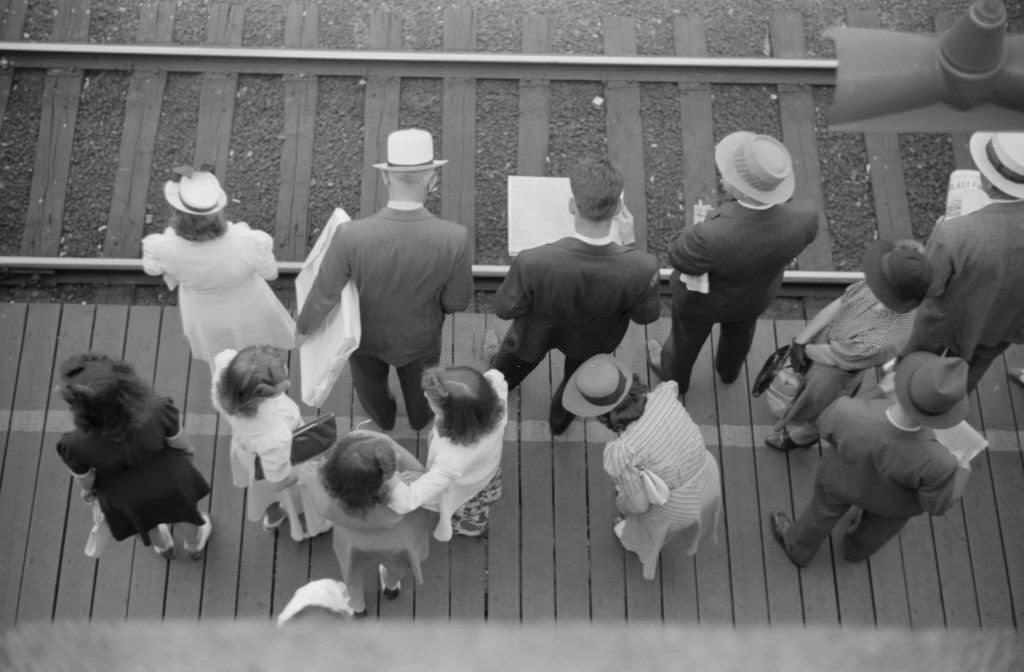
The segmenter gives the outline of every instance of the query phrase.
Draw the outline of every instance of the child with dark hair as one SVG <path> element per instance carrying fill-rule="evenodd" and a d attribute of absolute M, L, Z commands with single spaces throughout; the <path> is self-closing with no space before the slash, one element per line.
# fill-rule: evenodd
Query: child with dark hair
<path fill-rule="evenodd" d="M 302 417 L 298 406 L 286 393 L 290 383 L 283 353 L 274 347 L 264 345 L 220 352 L 214 359 L 213 404 L 231 426 L 231 467 L 234 486 L 248 488 L 247 515 L 250 521 L 262 520 L 264 530 L 271 531 L 288 519 L 292 538 L 298 541 L 321 534 L 330 528 L 330 523 L 317 515 L 309 497 L 309 483 L 315 480 L 320 460 L 315 458 L 293 466 L 291 462 L 292 431 L 302 424 Z M 257 478 L 256 462 L 257 458 L 264 478 Z"/>
<path fill-rule="evenodd" d="M 130 364 L 98 353 L 71 356 L 60 367 L 61 382 L 60 395 L 70 406 L 76 430 L 63 434 L 57 446 L 58 453 L 78 482 L 84 500 L 97 502 L 113 538 L 119 540 L 138 534 L 144 545 L 150 545 L 163 557 L 173 557 L 174 541 L 167 524 L 178 523 L 186 530 L 185 550 L 195 559 L 200 558 L 212 531 L 212 524 L 208 515 L 197 510 L 197 502 L 209 493 L 209 484 L 192 464 L 192 449 L 180 425 L 180 413 L 171 399 L 155 395 L 149 385 L 139 378 Z"/>
<path fill-rule="evenodd" d="M 390 480 L 390 509 L 403 514 L 422 506 L 441 513 L 434 533 L 435 539 L 449 541 L 454 533 L 466 536 L 480 536 L 486 532 L 491 504 L 501 497 L 501 460 L 504 430 L 507 423 L 507 404 L 508 386 L 501 372 L 493 369 L 482 374 L 471 366 L 434 367 L 424 372 L 422 382 L 424 393 L 435 415 L 434 425 L 431 431 L 426 473 L 412 484 L 406 484 L 396 477 Z"/>
<path fill-rule="evenodd" d="M 377 568 L 384 597 L 391 600 L 398 596 L 403 578 L 412 574 L 418 583 L 422 583 L 421 563 L 427 559 L 429 552 L 430 531 L 436 523 L 437 513 L 421 509 L 402 516 L 388 507 L 391 478 L 410 480 L 423 471 L 423 466 L 414 456 L 385 434 L 364 430 L 356 430 L 341 438 L 328 452 L 320 468 L 320 479 L 315 488 L 317 505 L 320 514 L 333 523 L 333 546 L 348 593 L 349 603 L 357 616 L 365 615 L 365 588 L 368 573 Z"/>

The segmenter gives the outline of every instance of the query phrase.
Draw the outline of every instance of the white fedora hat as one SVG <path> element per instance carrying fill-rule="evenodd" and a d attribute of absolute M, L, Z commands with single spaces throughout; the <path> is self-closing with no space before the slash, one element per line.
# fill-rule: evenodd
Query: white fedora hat
<path fill-rule="evenodd" d="M 970 137 L 970 153 L 980 172 L 998 189 L 1011 197 L 1024 199 L 1024 132 L 976 132 Z"/>
<path fill-rule="evenodd" d="M 724 181 L 748 197 L 765 204 L 778 204 L 789 200 L 794 193 L 795 181 L 790 153 L 781 142 L 770 136 L 739 130 L 723 138 L 715 148 L 715 163 Z"/>
<path fill-rule="evenodd" d="M 165 198 L 170 205 L 177 210 L 195 215 L 210 215 L 222 211 L 227 203 L 227 196 L 216 177 L 213 173 L 185 167 L 175 169 L 181 176 L 179 181 L 167 181 L 164 186 L 164 192 Z"/>
<path fill-rule="evenodd" d="M 398 172 L 408 172 L 425 170 L 442 166 L 448 161 L 434 158 L 433 138 L 429 132 L 421 129 L 402 129 L 390 133 L 387 140 L 387 162 L 373 164 L 373 167 L 382 170 Z"/>

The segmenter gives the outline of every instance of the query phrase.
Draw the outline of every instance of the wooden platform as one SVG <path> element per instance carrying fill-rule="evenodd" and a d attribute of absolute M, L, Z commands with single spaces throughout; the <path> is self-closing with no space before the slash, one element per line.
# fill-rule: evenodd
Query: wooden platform
<path fill-rule="evenodd" d="M 606 430 L 576 421 L 566 436 L 551 440 L 546 423 L 548 398 L 561 376 L 561 355 L 536 370 L 513 396 L 504 460 L 505 496 L 494 508 L 490 539 L 434 544 L 422 587 L 407 587 L 397 601 L 370 601 L 371 618 L 392 619 L 664 621 L 710 624 L 874 624 L 901 627 L 1016 627 L 1024 621 L 1024 465 L 1019 418 L 1024 418 L 1024 390 L 1007 385 L 1004 366 L 1024 366 L 1024 348 L 1013 349 L 991 369 L 972 404 L 972 421 L 985 431 L 993 447 L 976 460 L 966 499 L 944 518 L 919 518 L 869 562 L 851 566 L 826 545 L 807 569 L 797 571 L 771 539 L 765 520 L 770 509 L 799 510 L 808 499 L 818 452 L 776 453 L 761 447 L 771 421 L 762 402 L 749 398 L 747 380 L 778 342 L 787 342 L 801 326 L 793 321 L 761 322 L 744 378 L 728 387 L 713 378 L 709 346 L 696 368 L 688 405 L 722 467 L 726 511 L 716 544 L 708 543 L 691 559 L 676 545 L 664 550 L 656 581 L 643 581 L 636 557 L 624 554 L 612 533 L 613 489 L 600 464 Z M 227 457 L 228 434 L 210 406 L 208 367 L 190 360 L 176 309 L 149 306 L 0 304 L 0 446 L 0 629 L 35 620 L 269 617 L 280 610 L 295 589 L 309 579 L 338 575 L 327 537 L 296 545 L 287 535 L 269 535 L 243 519 L 244 492 L 231 486 Z M 72 426 L 64 403 L 51 392 L 57 365 L 70 354 L 90 349 L 126 357 L 162 392 L 178 400 L 198 449 L 198 464 L 214 485 L 208 505 L 216 526 L 204 561 L 163 560 L 132 540 L 112 546 L 98 562 L 82 554 L 90 518 L 54 448 L 59 434 Z M 445 325 L 445 360 L 480 365 L 479 349 L 485 329 L 505 330 L 493 315 L 458 314 Z M 637 368 L 643 367 L 646 337 L 664 337 L 669 327 L 665 319 L 646 329 L 633 324 L 618 354 Z M 349 425 L 364 416 L 346 376 L 327 405 Z M 426 442 L 400 421 L 396 436 L 423 456 Z"/>

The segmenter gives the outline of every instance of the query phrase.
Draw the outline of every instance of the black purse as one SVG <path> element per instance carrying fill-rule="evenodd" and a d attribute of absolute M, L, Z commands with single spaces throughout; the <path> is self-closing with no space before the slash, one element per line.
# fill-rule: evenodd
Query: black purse
<path fill-rule="evenodd" d="M 757 397 L 766 391 L 777 374 L 789 361 L 790 344 L 779 348 L 767 358 L 756 378 L 753 384 L 751 392 L 753 397 Z"/>
<path fill-rule="evenodd" d="M 326 413 L 293 431 L 291 447 L 290 460 L 292 465 L 300 464 L 321 454 L 330 448 L 335 442 L 337 438 L 337 427 L 336 418 L 333 413 Z M 254 480 L 264 480 L 265 476 L 260 459 L 257 455 L 254 460 Z"/>

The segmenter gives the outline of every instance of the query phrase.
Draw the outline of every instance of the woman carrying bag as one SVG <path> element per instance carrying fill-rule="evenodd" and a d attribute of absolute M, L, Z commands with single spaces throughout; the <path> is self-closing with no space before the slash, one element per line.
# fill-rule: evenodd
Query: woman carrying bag
<path fill-rule="evenodd" d="M 164 558 L 174 557 L 174 542 L 168 524 L 179 524 L 184 530 L 184 549 L 192 559 L 200 559 L 213 530 L 209 515 L 198 510 L 197 502 L 208 494 L 211 486 L 192 464 L 192 449 L 180 425 L 180 413 L 169 398 L 157 397 L 148 384 L 139 378 L 130 364 L 95 352 L 72 356 L 61 365 L 60 394 L 70 407 L 76 429 L 63 435 L 56 449 L 78 482 L 83 500 L 94 505 L 94 527 L 85 554 L 97 558 L 110 538 L 119 541 L 134 535 Z"/>
<path fill-rule="evenodd" d="M 914 319 L 914 311 L 924 299 L 932 280 L 932 268 L 919 243 L 912 241 L 889 242 L 880 240 L 871 244 L 865 252 L 862 263 L 865 279 L 850 285 L 842 296 L 831 303 L 815 316 L 795 339 L 790 349 L 790 358 L 794 369 L 803 375 L 803 385 L 792 404 L 775 426 L 776 432 L 765 439 L 767 447 L 783 451 L 808 447 L 818 440 L 818 432 L 813 423 L 824 409 L 839 397 L 856 393 L 866 369 L 880 365 L 897 355 L 909 338 Z"/>
<path fill-rule="evenodd" d="M 225 350 L 214 358 L 213 403 L 230 425 L 232 434 L 230 454 L 234 486 L 247 488 L 247 516 L 250 521 L 262 521 L 263 530 L 271 532 L 288 519 L 292 539 L 298 541 L 316 536 L 330 529 L 331 523 L 319 514 L 311 499 L 311 489 L 317 478 L 318 457 L 297 462 L 293 457 L 293 431 L 303 425 L 299 407 L 286 393 L 290 385 L 287 368 L 281 352 L 272 346 L 250 346 L 239 351 Z M 321 449 L 329 447 L 329 441 Z"/>

